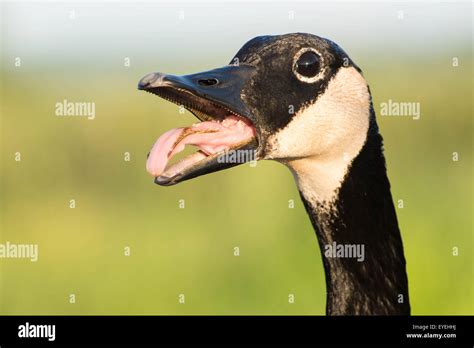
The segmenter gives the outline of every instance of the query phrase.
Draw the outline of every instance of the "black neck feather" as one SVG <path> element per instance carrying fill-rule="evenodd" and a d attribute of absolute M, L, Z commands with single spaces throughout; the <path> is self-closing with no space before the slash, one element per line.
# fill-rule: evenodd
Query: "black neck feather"
<path fill-rule="evenodd" d="M 307 211 L 315 229 L 321 249 L 326 276 L 327 292 L 327 315 L 410 315 L 410 308 L 408 294 L 408 284 L 403 247 L 386 171 L 382 145 L 382 139 L 375 121 L 373 110 L 367 140 L 359 155 L 354 159 L 335 200 L 329 210 L 326 206 L 313 206 L 304 196 L 304 192 L 300 192 Z M 364 259 L 361 263 L 356 258 L 334 257 L 325 256 L 326 245 L 335 243 L 339 245 L 364 245 Z"/>

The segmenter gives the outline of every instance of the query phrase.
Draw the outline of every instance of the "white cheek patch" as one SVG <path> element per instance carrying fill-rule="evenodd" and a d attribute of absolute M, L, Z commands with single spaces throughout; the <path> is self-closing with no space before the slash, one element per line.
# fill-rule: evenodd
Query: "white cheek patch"
<path fill-rule="evenodd" d="M 348 168 L 353 159 L 358 155 L 366 140 L 369 123 L 370 109 L 370 96 L 366 81 L 354 67 L 340 69 L 330 81 L 324 93 L 318 97 L 315 102 L 298 112 L 284 129 L 269 137 L 268 144 L 267 158 L 283 162 L 290 168 L 295 176 L 299 188 L 310 202 L 317 202 L 330 201 L 334 198 Z"/>

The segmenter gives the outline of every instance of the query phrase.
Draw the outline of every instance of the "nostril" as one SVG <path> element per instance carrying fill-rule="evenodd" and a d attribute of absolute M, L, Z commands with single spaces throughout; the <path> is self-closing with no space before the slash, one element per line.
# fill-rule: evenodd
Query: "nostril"
<path fill-rule="evenodd" d="M 198 84 L 202 86 L 212 86 L 218 84 L 219 82 L 218 80 L 214 78 L 209 78 L 211 79 L 202 79 L 198 80 Z"/>

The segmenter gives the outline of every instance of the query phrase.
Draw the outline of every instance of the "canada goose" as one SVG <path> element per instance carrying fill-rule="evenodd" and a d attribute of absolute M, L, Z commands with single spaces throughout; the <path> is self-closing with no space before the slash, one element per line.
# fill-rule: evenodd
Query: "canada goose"
<path fill-rule="evenodd" d="M 185 107 L 195 115 L 201 122 L 189 127 L 173 129 L 160 137 L 151 150 L 147 162 L 147 169 L 157 184 L 166 186 L 236 165 L 235 161 L 222 161 L 222 154 L 234 151 L 254 151 L 257 160 L 271 159 L 285 164 L 293 174 L 303 201 L 319 241 L 326 276 L 327 300 L 326 311 L 328 315 L 410 315 L 406 267 L 402 242 L 387 176 L 381 136 L 377 125 L 369 88 L 359 68 L 338 45 L 331 41 L 311 34 L 296 33 L 286 35 L 256 37 L 245 44 L 227 66 L 186 76 L 176 76 L 159 73 L 148 74 L 140 80 L 138 88 L 154 94 Z M 172 166 L 167 161 L 188 144 L 195 145 L 200 149 Z M 362 247 L 363 257 L 358 259 L 344 253 L 347 245 Z M 336 253 L 327 249 L 342 246 Z"/>

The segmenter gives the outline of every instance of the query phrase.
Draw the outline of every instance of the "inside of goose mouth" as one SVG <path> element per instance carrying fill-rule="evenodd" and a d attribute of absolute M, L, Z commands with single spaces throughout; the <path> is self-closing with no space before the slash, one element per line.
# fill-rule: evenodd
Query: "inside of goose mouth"
<path fill-rule="evenodd" d="M 176 104 L 181 105 L 191 112 L 201 121 L 190 126 L 171 129 L 160 136 L 154 144 L 148 156 L 146 166 L 148 173 L 154 177 L 157 184 L 164 185 L 171 185 L 187 179 L 223 169 L 255 159 L 257 146 L 256 129 L 251 121 L 226 107 L 182 89 L 167 87 L 160 87 L 146 90 Z M 197 151 L 172 164 L 170 162 L 175 155 L 184 150 L 186 144 L 196 147 Z M 234 158 L 234 163 L 226 163 L 227 158 Z M 239 150 L 246 153 L 239 155 Z M 238 153 L 232 157 L 228 154 Z M 235 162 L 236 156 L 240 162 Z"/>

